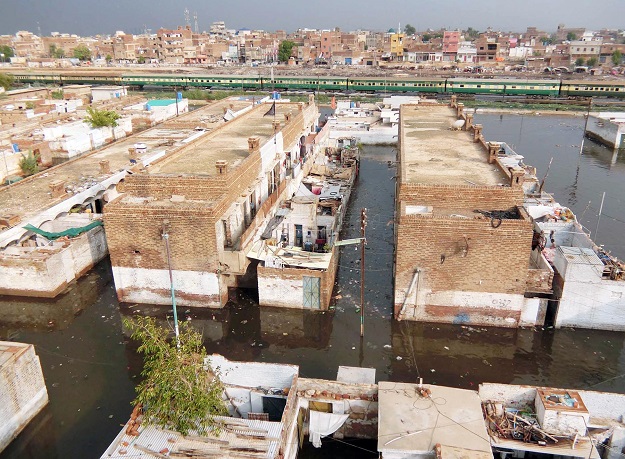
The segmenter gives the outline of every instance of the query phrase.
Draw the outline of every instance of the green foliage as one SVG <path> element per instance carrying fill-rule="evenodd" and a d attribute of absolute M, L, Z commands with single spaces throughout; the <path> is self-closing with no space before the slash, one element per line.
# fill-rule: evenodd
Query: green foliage
<path fill-rule="evenodd" d="M 132 338 L 140 342 L 138 350 L 144 357 L 143 381 L 136 387 L 137 397 L 132 404 L 142 404 L 147 422 L 160 427 L 177 431 L 185 435 L 191 430 L 205 431 L 208 427 L 218 427 L 213 416 L 228 414 L 222 399 L 223 387 L 218 378 L 205 363 L 206 352 L 201 334 L 191 328 L 188 322 L 180 323 L 179 347 L 171 336 L 170 330 L 157 325 L 155 319 L 148 317 L 138 317 L 134 319 L 124 319 L 124 323 L 132 332 Z"/>
<path fill-rule="evenodd" d="M 567 35 L 566 40 L 569 41 L 573 41 L 577 39 L 577 35 L 575 33 L 571 32 L 570 31 Z"/>
<path fill-rule="evenodd" d="M 31 101 L 27 101 L 25 105 L 26 109 L 34 109 L 35 107 L 35 103 Z"/>
<path fill-rule="evenodd" d="M 137 60 L 137 63 L 142 64 L 144 64 L 146 62 L 146 58 L 143 56 L 139 56 Z"/>
<path fill-rule="evenodd" d="M 12 48 L 6 45 L 2 45 L 1 47 L 0 45 L 0 54 L 3 54 L 2 62 L 7 62 L 10 58 L 14 56 L 14 52 Z"/>
<path fill-rule="evenodd" d="M 19 166 L 24 176 L 29 176 L 35 174 L 39 171 L 39 167 L 38 163 L 40 156 L 39 154 L 34 154 L 30 149 L 27 155 L 22 154 L 19 162 Z"/>
<path fill-rule="evenodd" d="M 541 37 L 540 40 L 543 44 L 548 45 L 552 45 L 556 43 L 557 41 L 555 34 L 551 34 L 553 35 Z"/>
<path fill-rule="evenodd" d="M 469 39 L 475 39 L 479 37 L 479 31 L 469 26 L 466 32 L 466 37 Z"/>
<path fill-rule="evenodd" d="M 9 90 L 11 87 L 14 81 L 14 79 L 13 75 L 5 73 L 0 73 L 0 86 L 2 86 L 5 90 Z"/>
<path fill-rule="evenodd" d="M 411 36 L 416 34 L 416 28 L 413 26 L 409 24 L 406 24 L 404 31 L 406 35 Z"/>
<path fill-rule="evenodd" d="M 62 100 L 64 97 L 64 93 L 62 89 L 58 89 L 51 92 L 51 95 L 52 99 L 58 100 Z"/>
<path fill-rule="evenodd" d="M 291 56 L 292 50 L 295 45 L 294 41 L 285 40 L 280 43 L 278 51 L 278 60 L 281 62 L 287 62 Z"/>
<path fill-rule="evenodd" d="M 598 61 L 596 57 L 590 57 L 586 62 L 588 67 L 593 67 L 597 65 Z"/>
<path fill-rule="evenodd" d="M 432 35 L 427 33 L 422 35 L 422 41 L 425 42 L 429 42 L 431 40 L 432 36 Z"/>
<path fill-rule="evenodd" d="M 199 89 L 190 89 L 192 90 L 183 91 L 183 98 L 185 98 L 191 100 L 209 100 L 209 92 Z"/>
<path fill-rule="evenodd" d="M 61 48 L 57 48 L 56 44 L 51 44 L 49 48 L 49 51 L 50 57 L 59 59 L 65 57 L 65 51 Z"/>
<path fill-rule="evenodd" d="M 89 48 L 85 45 L 80 44 L 76 47 L 73 52 L 74 58 L 76 58 L 82 61 L 86 61 L 91 59 L 91 52 Z"/>
<path fill-rule="evenodd" d="M 612 54 L 611 59 L 614 65 L 617 66 L 621 64 L 622 58 L 623 56 L 621 51 L 619 50 L 615 50 Z"/>
<path fill-rule="evenodd" d="M 105 58 L 106 62 L 109 64 L 113 61 L 113 57 L 109 54 L 107 54 Z"/>
<path fill-rule="evenodd" d="M 84 122 L 88 124 L 93 128 L 104 127 L 115 127 L 118 125 L 117 120 L 122 117 L 114 111 L 106 110 L 101 110 L 95 109 L 91 107 L 87 107 L 86 111 L 88 115 L 85 117 Z"/>
<path fill-rule="evenodd" d="M 584 59 L 581 57 L 580 57 L 576 59 L 575 64 L 577 66 L 583 66 L 584 64 Z"/>

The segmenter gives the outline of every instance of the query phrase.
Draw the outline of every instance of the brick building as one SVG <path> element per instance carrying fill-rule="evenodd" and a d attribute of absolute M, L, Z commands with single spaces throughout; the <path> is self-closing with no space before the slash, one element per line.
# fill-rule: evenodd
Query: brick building
<path fill-rule="evenodd" d="M 106 206 L 105 217 L 108 241 L 117 293 L 120 301 L 159 304 L 171 304 L 169 269 L 173 271 L 176 300 L 182 305 L 220 307 L 228 301 L 228 288 L 248 283 L 255 286 L 256 264 L 247 259 L 247 253 L 276 213 L 277 204 L 292 196 L 311 166 L 306 157 L 321 149 L 301 149 L 307 134 L 315 131 L 318 112 L 312 96 L 308 104 L 276 104 L 276 116 L 264 116 L 268 106 L 249 107 L 237 113 L 235 118 L 209 133 L 200 136 L 170 157 L 166 156 L 142 171 L 127 178 L 122 189 L 124 194 Z M 166 241 L 169 245 L 170 257 L 168 262 Z M 322 278 L 326 274 L 316 273 Z"/>
<path fill-rule="evenodd" d="M 532 221 L 523 208 L 524 168 L 506 168 L 496 159 L 500 146 L 483 143 L 480 125 L 472 126 L 473 136 L 463 130 L 448 130 L 457 117 L 453 110 L 446 106 L 402 106 L 400 117 L 400 151 L 396 215 L 395 318 L 408 320 L 505 326 L 535 325 L 540 307 L 545 307 L 537 298 L 525 298 L 532 247 Z M 471 115 L 467 115 L 465 126 L 471 126 Z M 462 103 L 458 109 L 463 120 Z"/>

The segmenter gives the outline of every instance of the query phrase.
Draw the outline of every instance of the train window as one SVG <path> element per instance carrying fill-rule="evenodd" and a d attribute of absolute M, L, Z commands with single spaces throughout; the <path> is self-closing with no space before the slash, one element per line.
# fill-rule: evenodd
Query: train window
<path fill-rule="evenodd" d="M 477 88 L 481 88 L 481 85 L 477 85 Z"/>
<path fill-rule="evenodd" d="M 462 84 L 461 83 L 460 87 L 464 87 L 466 85 Z"/>
<path fill-rule="evenodd" d="M 619 91 L 619 88 L 615 88 L 615 91 Z"/>

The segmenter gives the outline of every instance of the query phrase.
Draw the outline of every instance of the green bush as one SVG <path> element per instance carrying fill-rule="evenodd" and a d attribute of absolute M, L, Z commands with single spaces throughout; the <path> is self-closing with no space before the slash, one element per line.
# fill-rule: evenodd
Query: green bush
<path fill-rule="evenodd" d="M 34 154 L 30 149 L 27 155 L 22 154 L 19 162 L 19 166 L 24 176 L 28 176 L 33 175 L 39 172 L 39 167 L 38 163 L 40 156 L 39 154 Z"/>

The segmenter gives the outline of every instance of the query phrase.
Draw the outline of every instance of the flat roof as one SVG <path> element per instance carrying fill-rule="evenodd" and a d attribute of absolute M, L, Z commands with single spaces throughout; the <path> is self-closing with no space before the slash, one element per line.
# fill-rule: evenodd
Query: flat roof
<path fill-rule="evenodd" d="M 271 104 L 260 104 L 249 112 L 239 116 L 228 122 L 220 129 L 208 135 L 199 142 L 193 145 L 192 153 L 187 151 L 159 164 L 154 165 L 149 173 L 161 173 L 178 174 L 182 173 L 195 174 L 216 175 L 215 161 L 220 160 L 226 160 L 230 169 L 236 167 L 249 155 L 248 138 L 254 136 L 259 136 L 261 148 L 275 133 L 272 126 L 273 116 L 264 116 Z M 284 114 L 290 112 L 295 116 L 298 111 L 298 104 L 290 103 L 277 103 L 275 117 L 284 127 Z"/>
<path fill-rule="evenodd" d="M 402 105 L 400 112 L 401 134 L 401 174 L 403 183 L 438 185 L 462 185 L 495 186 L 508 183 L 508 178 L 496 165 L 488 164 L 488 154 L 479 143 L 474 143 L 472 134 L 465 131 L 453 131 L 449 129 L 457 119 L 455 111 L 446 106 L 422 105 Z"/>
<path fill-rule="evenodd" d="M 32 345 L 23 343 L 14 342 L 0 341 L 0 368 L 2 367 L 14 357 L 15 357 L 26 351 Z"/>
<path fill-rule="evenodd" d="M 128 151 L 137 142 L 146 143 L 147 153 L 140 156 L 142 160 L 149 159 L 159 152 L 178 148 L 182 140 L 196 134 L 194 127 L 214 128 L 224 123 L 222 116 L 224 108 L 230 105 L 232 101 L 224 100 L 168 121 L 148 130 L 127 137 L 95 151 L 89 152 L 60 165 L 49 169 L 31 178 L 0 189 L 0 215 L 19 215 L 22 223 L 73 195 L 67 195 L 61 198 L 51 198 L 49 185 L 54 181 L 59 180 L 65 181 L 67 186 L 82 187 L 105 179 L 113 174 L 100 174 L 99 160 L 108 160 L 112 173 L 131 167 Z"/>
<path fill-rule="evenodd" d="M 429 396 L 424 396 L 419 393 L 417 384 L 413 384 L 383 381 L 379 383 L 378 450 L 383 453 L 394 453 L 401 455 L 413 454 L 417 455 L 434 452 L 436 445 L 462 449 L 467 453 L 465 457 L 492 457 L 491 445 L 484 421 L 480 397 L 475 391 L 432 385 L 422 385 L 431 392 Z"/>

